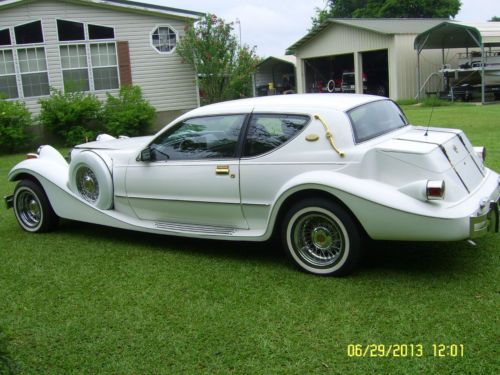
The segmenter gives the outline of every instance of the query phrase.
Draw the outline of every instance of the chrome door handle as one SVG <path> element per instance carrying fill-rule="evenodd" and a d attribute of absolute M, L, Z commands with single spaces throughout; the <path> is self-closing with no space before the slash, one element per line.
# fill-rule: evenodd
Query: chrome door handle
<path fill-rule="evenodd" d="M 227 165 L 217 165 L 215 172 L 218 175 L 228 175 L 230 172 L 229 166 Z"/>

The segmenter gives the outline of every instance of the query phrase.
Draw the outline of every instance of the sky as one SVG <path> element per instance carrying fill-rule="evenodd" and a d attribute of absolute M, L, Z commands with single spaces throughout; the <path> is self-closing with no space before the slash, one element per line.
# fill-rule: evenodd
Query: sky
<path fill-rule="evenodd" d="M 325 8 L 325 0 L 182 0 L 137 0 L 139 1 L 177 8 L 215 14 L 228 22 L 233 22 L 240 19 L 242 43 L 257 47 L 256 51 L 259 56 L 266 57 L 272 55 L 284 55 L 286 49 L 306 34 L 311 25 L 311 18 L 315 13 L 315 7 Z M 500 0 L 461 0 L 462 4 L 460 12 L 456 16 L 455 20 L 482 22 L 489 20 L 494 16 L 500 16 Z M 239 26 L 235 24 L 235 32 L 239 38 Z"/>

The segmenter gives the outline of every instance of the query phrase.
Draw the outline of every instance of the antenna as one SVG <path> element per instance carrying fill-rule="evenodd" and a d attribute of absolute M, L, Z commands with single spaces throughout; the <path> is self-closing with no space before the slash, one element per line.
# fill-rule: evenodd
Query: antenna
<path fill-rule="evenodd" d="M 429 118 L 428 123 L 425 134 L 424 135 L 424 136 L 428 136 L 428 133 L 432 117 L 433 113 L 433 111 L 435 103 L 433 102 L 431 109 L 431 112 Z"/>

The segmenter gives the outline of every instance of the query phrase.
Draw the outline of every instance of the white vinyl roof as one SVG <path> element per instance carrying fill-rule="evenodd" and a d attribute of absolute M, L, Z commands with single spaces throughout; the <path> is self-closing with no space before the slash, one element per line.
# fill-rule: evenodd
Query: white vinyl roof
<path fill-rule="evenodd" d="M 454 21 L 445 21 L 419 34 L 415 39 L 414 48 L 420 51 L 424 49 L 438 49 L 461 48 L 465 48 L 485 46 L 500 46 L 500 22 L 492 22 L 474 23 Z"/>

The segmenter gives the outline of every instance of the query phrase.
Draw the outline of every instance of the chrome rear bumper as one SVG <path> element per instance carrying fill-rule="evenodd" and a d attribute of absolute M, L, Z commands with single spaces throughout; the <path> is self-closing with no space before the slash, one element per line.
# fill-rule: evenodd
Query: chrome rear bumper
<path fill-rule="evenodd" d="M 488 200 L 484 202 L 484 206 L 480 212 L 478 212 L 477 216 L 470 216 L 470 238 L 472 239 L 480 237 L 488 233 L 498 233 L 499 231 L 500 220 L 499 216 L 500 196 L 500 185 L 494 193 Z"/>

